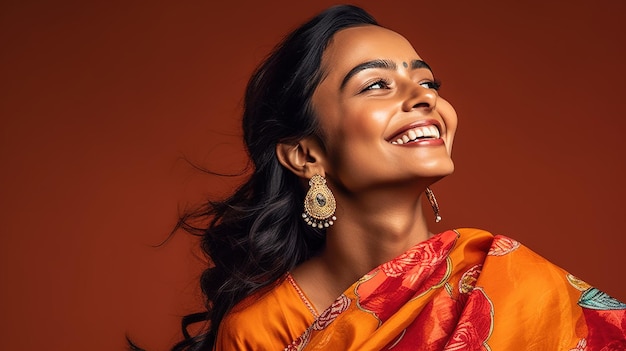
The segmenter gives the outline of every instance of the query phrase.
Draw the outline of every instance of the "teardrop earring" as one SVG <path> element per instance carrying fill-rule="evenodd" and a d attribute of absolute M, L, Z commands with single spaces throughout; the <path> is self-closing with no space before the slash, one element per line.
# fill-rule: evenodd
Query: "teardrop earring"
<path fill-rule="evenodd" d="M 313 227 L 322 229 L 333 225 L 336 218 L 334 215 L 336 208 L 336 204 L 334 196 L 326 184 L 325 178 L 318 174 L 315 174 L 309 181 L 310 188 L 307 193 L 304 200 L 304 211 L 302 215 L 305 222 Z"/>

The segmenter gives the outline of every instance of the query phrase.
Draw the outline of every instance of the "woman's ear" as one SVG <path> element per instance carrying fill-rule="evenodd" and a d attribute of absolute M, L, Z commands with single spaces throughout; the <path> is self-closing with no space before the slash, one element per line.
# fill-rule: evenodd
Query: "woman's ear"
<path fill-rule="evenodd" d="M 313 175 L 318 174 L 325 177 L 325 169 L 323 164 L 324 156 L 323 148 L 317 138 L 311 136 L 294 143 L 278 143 L 276 146 L 276 152 L 279 162 L 288 169 L 298 176 L 303 178 L 310 179 Z"/>

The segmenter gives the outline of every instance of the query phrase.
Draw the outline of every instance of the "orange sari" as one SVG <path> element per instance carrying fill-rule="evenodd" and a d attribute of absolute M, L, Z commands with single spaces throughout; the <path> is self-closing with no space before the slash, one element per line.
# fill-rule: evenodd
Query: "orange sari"
<path fill-rule="evenodd" d="M 318 315 L 289 274 L 269 291 L 252 295 L 233 309 L 223 320 L 218 333 L 215 350 L 494 350 L 563 350 L 567 351 L 626 350 L 626 305 L 592 287 L 542 258 L 512 239 L 472 228 L 441 233 L 417 245 L 398 257 L 376 268 L 356 282 L 337 299 L 332 306 Z"/>

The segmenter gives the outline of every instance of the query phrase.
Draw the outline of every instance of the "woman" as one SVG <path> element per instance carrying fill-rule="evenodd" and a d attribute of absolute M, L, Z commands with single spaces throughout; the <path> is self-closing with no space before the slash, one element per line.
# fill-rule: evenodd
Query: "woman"
<path fill-rule="evenodd" d="M 428 186 L 454 171 L 450 155 L 458 118 L 452 106 L 438 95 L 434 74 L 403 36 L 379 26 L 369 14 L 354 6 L 339 6 L 328 9 L 290 34 L 257 70 L 247 87 L 243 120 L 245 142 L 254 167 L 252 176 L 229 198 L 181 218 L 181 227 L 203 235 L 202 246 L 214 265 L 205 271 L 200 283 L 207 298 L 207 313 L 188 316 L 183 323 L 208 320 L 207 329 L 195 338 L 187 336 L 174 350 L 407 350 L 524 349 L 567 350 L 626 349 L 626 306 L 547 262 L 512 239 L 476 230 L 456 230 L 432 235 L 420 204 L 425 193 L 439 219 L 437 203 Z M 194 220 L 211 219 L 207 229 L 192 225 Z"/>

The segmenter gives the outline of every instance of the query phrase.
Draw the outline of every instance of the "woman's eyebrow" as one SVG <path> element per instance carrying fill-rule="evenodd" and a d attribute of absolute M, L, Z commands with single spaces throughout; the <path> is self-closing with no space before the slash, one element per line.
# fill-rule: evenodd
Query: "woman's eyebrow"
<path fill-rule="evenodd" d="M 432 69 L 431 68 L 425 61 L 421 60 L 412 60 L 411 63 L 411 68 L 414 69 L 418 69 L 425 68 L 431 71 L 432 73 Z"/>
<path fill-rule="evenodd" d="M 342 82 L 340 88 L 342 90 L 350 79 L 355 75 L 360 72 L 367 69 L 372 69 L 379 68 L 391 70 L 396 70 L 397 66 L 395 62 L 388 60 L 377 59 L 359 64 L 353 68 L 347 73 Z M 410 64 L 411 69 L 418 69 L 425 68 L 431 70 L 430 66 L 426 62 L 422 60 L 412 60 Z"/>
<path fill-rule="evenodd" d="M 344 78 L 339 89 L 343 89 L 344 87 L 351 78 L 358 73 L 364 70 L 369 69 L 379 68 L 391 70 L 397 70 L 397 65 L 393 61 L 377 59 L 377 60 L 368 61 L 357 65 L 348 72 Z"/>

